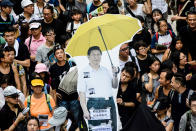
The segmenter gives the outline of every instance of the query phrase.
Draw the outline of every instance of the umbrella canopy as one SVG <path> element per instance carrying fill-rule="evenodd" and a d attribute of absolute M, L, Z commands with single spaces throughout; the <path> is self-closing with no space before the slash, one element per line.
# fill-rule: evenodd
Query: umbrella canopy
<path fill-rule="evenodd" d="M 89 47 L 94 46 L 98 46 L 100 47 L 102 51 L 109 50 L 113 49 L 113 48 L 122 43 L 125 42 L 131 41 L 132 37 L 140 30 L 142 29 L 140 22 L 136 19 L 128 16 L 122 15 L 107 14 L 102 16 L 101 16 L 91 19 L 90 21 L 83 24 L 79 27 L 67 46 L 66 50 L 72 57 L 77 56 L 86 56 L 88 51 Z"/>

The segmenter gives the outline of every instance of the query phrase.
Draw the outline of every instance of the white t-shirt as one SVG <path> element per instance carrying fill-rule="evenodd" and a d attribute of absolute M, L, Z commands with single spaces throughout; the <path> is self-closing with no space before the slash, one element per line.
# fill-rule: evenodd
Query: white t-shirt
<path fill-rule="evenodd" d="M 81 24 L 81 22 L 80 22 L 77 24 L 73 23 L 73 32 L 71 32 L 73 37 L 74 34 Z M 67 31 L 71 31 L 71 22 L 69 22 L 67 26 L 67 30 L 66 28 Z"/>
<path fill-rule="evenodd" d="M 130 9 L 134 15 L 139 15 L 143 17 L 144 19 L 146 15 L 145 12 L 144 14 L 142 7 L 145 5 L 141 4 L 137 4 L 137 9 L 134 10 Z M 131 16 L 131 15 L 127 10 L 127 14 L 125 15 L 130 16 Z"/>
<path fill-rule="evenodd" d="M 86 93 L 86 97 L 89 98 L 107 98 L 113 96 L 112 87 L 112 81 L 113 77 L 112 76 L 109 72 L 108 69 L 102 66 L 97 70 L 95 70 L 89 65 L 80 71 L 79 72 L 77 87 L 77 91 L 80 92 Z"/>

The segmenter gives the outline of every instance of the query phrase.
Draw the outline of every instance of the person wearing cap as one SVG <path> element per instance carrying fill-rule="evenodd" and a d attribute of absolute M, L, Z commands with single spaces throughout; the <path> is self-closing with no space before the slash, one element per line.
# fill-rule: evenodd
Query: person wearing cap
<path fill-rule="evenodd" d="M 15 19 L 14 21 L 13 15 L 11 15 L 12 8 L 14 4 L 9 0 L 2 0 L 2 2 L 0 4 L 1 11 L 0 14 L 0 26 L 1 24 L 0 29 L 0 36 L 3 36 L 3 34 L 6 28 L 10 27 L 8 26 L 13 26 L 15 23 Z"/>
<path fill-rule="evenodd" d="M 41 23 L 37 22 L 39 21 L 35 21 L 31 23 L 30 24 L 30 28 L 32 35 L 25 40 L 25 43 L 28 48 L 30 55 L 31 61 L 35 62 L 35 59 L 37 52 L 38 47 L 45 43 L 46 41 L 45 37 L 42 34 L 41 29 L 42 31 Z"/>
<path fill-rule="evenodd" d="M 37 65 L 36 63 L 35 70 L 36 75 L 40 76 L 41 78 L 44 82 L 44 89 L 43 89 L 46 94 L 50 94 L 54 99 L 56 97 L 53 95 L 53 91 L 49 83 L 50 78 L 49 71 L 49 70 L 46 65 L 42 63 L 38 63 Z"/>
<path fill-rule="evenodd" d="M 22 0 L 21 2 L 21 6 L 23 9 L 23 13 L 19 14 L 21 15 L 16 16 L 15 20 L 18 21 L 21 17 L 25 17 L 24 18 L 21 22 L 27 22 L 28 23 L 34 20 L 39 20 L 39 18 L 37 18 L 34 14 L 34 3 L 30 0 Z"/>
<path fill-rule="evenodd" d="M 42 90 L 44 86 L 44 83 L 42 79 L 37 77 L 35 77 L 35 78 L 31 80 L 31 89 L 33 90 L 33 94 L 29 96 L 26 98 L 24 103 L 25 107 L 29 107 L 30 109 L 30 115 L 33 116 L 37 117 L 41 122 L 43 122 L 40 128 L 40 130 L 49 130 L 51 127 L 49 123 L 48 125 L 48 118 L 49 120 L 52 116 L 52 110 L 54 109 L 55 105 L 55 103 L 53 99 L 49 94 L 45 94 Z"/>
<path fill-rule="evenodd" d="M 18 104 L 19 100 L 18 99 L 19 95 L 17 89 L 13 86 L 9 86 L 5 88 L 3 93 L 5 98 L 5 104 L 1 110 L 0 111 L 0 128 L 2 131 L 6 130 L 13 131 L 13 130 L 20 131 L 24 121 L 23 121 L 25 117 L 22 113 L 21 114 L 22 110 L 21 108 Z"/>

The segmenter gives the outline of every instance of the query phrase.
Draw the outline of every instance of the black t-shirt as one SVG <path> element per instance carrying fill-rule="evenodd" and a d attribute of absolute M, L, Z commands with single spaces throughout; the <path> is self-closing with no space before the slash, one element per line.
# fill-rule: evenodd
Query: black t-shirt
<path fill-rule="evenodd" d="M 59 19 L 52 19 L 54 20 L 50 23 L 45 23 L 43 19 L 41 23 L 42 27 L 42 32 L 45 32 L 46 29 L 49 28 L 49 27 L 54 29 L 54 33 L 56 34 L 55 40 L 58 44 L 59 43 L 63 34 L 65 34 L 66 30 L 66 29 L 63 24 Z"/>
<path fill-rule="evenodd" d="M 0 80 L 3 76 L 7 76 L 8 78 L 8 84 L 11 85 L 16 86 L 16 84 L 13 70 L 11 64 L 10 66 L 10 72 L 7 74 L 2 74 L 4 73 L 0 72 Z"/>
<path fill-rule="evenodd" d="M 179 131 L 179 124 L 181 117 L 186 111 L 190 110 L 191 109 L 187 107 L 186 104 L 186 99 L 188 98 L 189 90 L 191 89 L 187 89 L 181 94 L 179 94 L 179 93 L 175 91 L 172 98 L 171 103 L 172 107 L 171 105 L 171 114 L 172 118 L 174 121 L 174 131 Z"/>
<path fill-rule="evenodd" d="M 5 130 L 7 129 L 13 124 L 17 117 L 20 112 L 22 111 L 20 107 L 17 105 L 16 108 L 18 108 L 17 116 L 15 112 L 13 112 L 7 104 L 6 102 L 5 104 L 1 110 L 0 111 L 0 126 L 1 130 Z M 19 129 L 14 129 L 17 130 L 19 131 Z"/>
<path fill-rule="evenodd" d="M 145 60 L 140 60 L 137 56 L 138 61 L 141 71 L 140 72 L 140 76 L 141 76 L 145 73 L 149 72 L 149 70 L 150 62 L 149 64 L 150 59 L 149 61 L 150 57 L 148 54 L 147 57 Z"/>
<path fill-rule="evenodd" d="M 192 31 L 188 26 L 186 26 L 182 28 L 181 29 L 179 33 L 180 36 L 182 40 L 183 45 L 184 43 L 185 48 L 187 48 L 191 55 L 193 60 L 196 60 L 196 50 L 195 52 L 196 46 L 196 36 L 195 38 L 196 34 L 196 31 Z"/>
<path fill-rule="evenodd" d="M 52 81 L 51 84 L 52 88 L 55 89 L 56 89 L 56 91 L 62 95 L 62 99 L 67 101 L 74 100 L 78 98 L 78 94 L 76 93 L 71 94 L 69 95 L 60 90 L 58 90 L 58 89 L 60 82 L 64 75 L 66 75 L 70 68 L 70 66 L 68 62 L 66 61 L 65 65 L 63 66 L 58 66 L 57 63 L 56 63 L 50 67 L 49 71 L 51 76 Z M 73 66 L 76 66 L 74 65 L 76 64 L 72 63 Z"/>
<path fill-rule="evenodd" d="M 117 94 L 117 98 L 122 98 L 123 102 L 132 102 L 136 104 L 136 90 L 134 86 L 134 83 L 133 82 L 129 83 L 129 84 L 126 90 L 127 91 L 122 92 L 121 88 L 121 84 L 120 82 L 118 92 Z M 119 115 L 122 117 L 131 117 L 132 114 L 135 108 L 131 107 L 126 107 L 118 104 Z"/>

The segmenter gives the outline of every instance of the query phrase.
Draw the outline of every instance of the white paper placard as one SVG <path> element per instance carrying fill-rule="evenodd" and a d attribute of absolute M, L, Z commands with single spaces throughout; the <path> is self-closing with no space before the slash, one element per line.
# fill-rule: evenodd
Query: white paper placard
<path fill-rule="evenodd" d="M 112 131 L 112 129 L 111 125 L 99 125 L 101 126 L 96 126 L 92 127 L 92 131 Z"/>
<path fill-rule="evenodd" d="M 110 109 L 109 108 L 107 109 L 90 109 L 90 114 L 91 120 L 106 120 L 111 119 L 110 113 Z"/>

